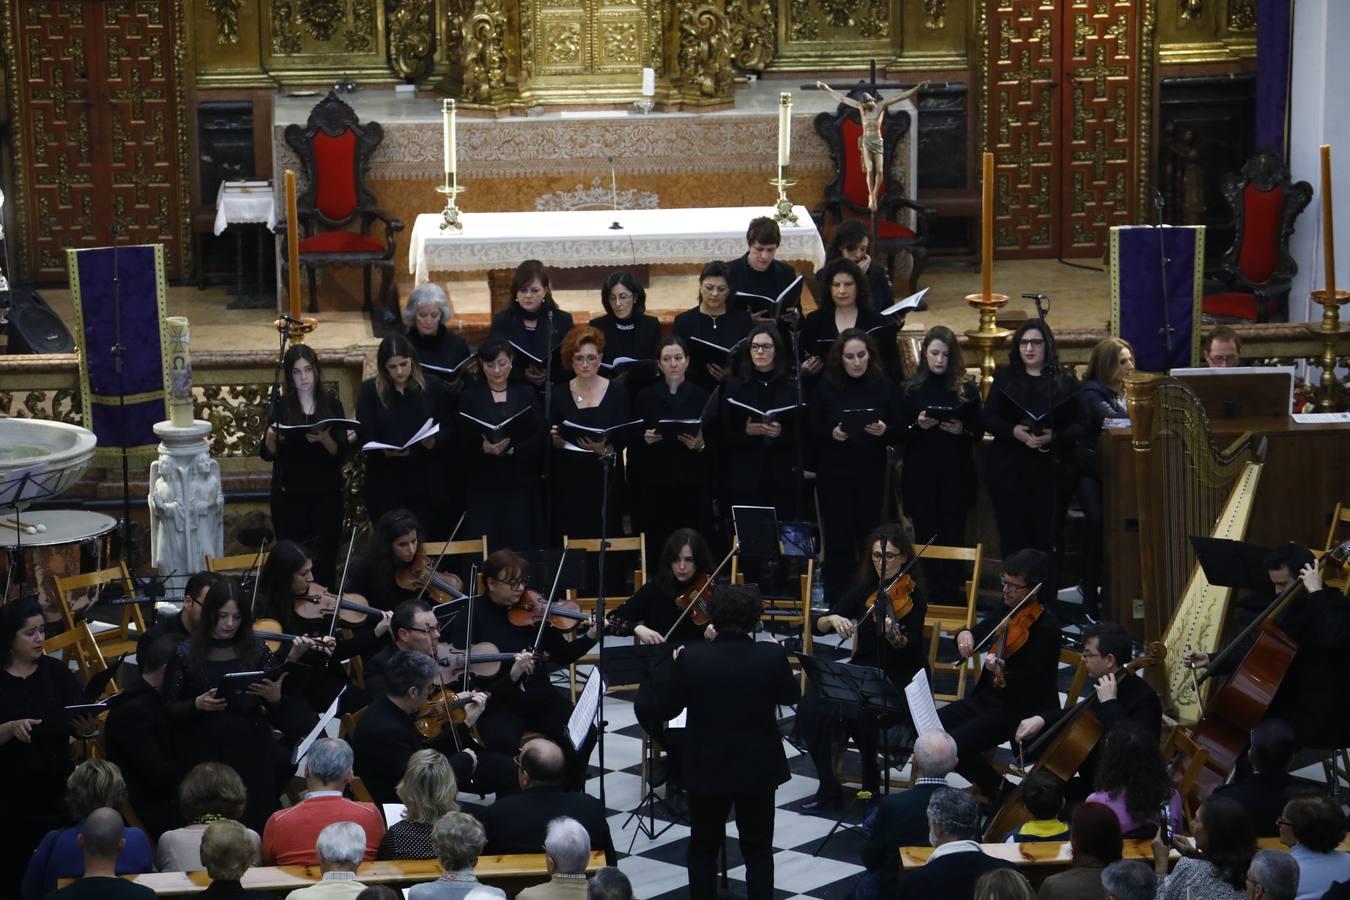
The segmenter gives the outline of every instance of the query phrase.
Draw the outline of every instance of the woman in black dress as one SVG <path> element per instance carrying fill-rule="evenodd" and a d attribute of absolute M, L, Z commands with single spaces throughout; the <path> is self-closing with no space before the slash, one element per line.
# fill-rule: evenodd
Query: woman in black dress
<path fill-rule="evenodd" d="M 853 263 L 863 272 L 867 284 L 871 307 L 879 312 L 892 304 L 892 286 L 884 265 L 876 261 L 869 255 L 870 237 L 866 224 L 860 219 L 848 219 L 835 229 L 827 246 L 826 264 L 842 257 Z M 819 272 L 815 284 L 815 295 L 819 306 L 830 292 L 830 285 L 823 282 Z"/>
<path fill-rule="evenodd" d="M 498 336 L 489 336 L 476 352 L 483 379 L 467 387 L 460 396 L 460 421 L 456 425 L 466 490 L 465 520 L 460 532 L 462 537 L 488 536 L 488 547 L 516 546 L 533 548 L 543 545 L 542 500 L 539 484 L 541 454 L 546 446 L 544 421 L 537 393 L 529 385 L 511 382 L 515 356 L 510 343 Z M 498 424 L 513 420 L 500 435 L 477 423 Z"/>
<path fill-rule="evenodd" d="M 552 490 L 552 538 L 555 542 L 564 536 L 587 538 L 601 536 L 601 492 L 605 474 L 602 458 L 609 456 L 608 504 L 606 510 L 606 534 L 611 537 L 624 534 L 622 515 L 627 510 L 622 451 L 626 437 L 608 438 L 570 434 L 565 422 L 586 428 L 606 429 L 632 421 L 629 397 L 625 386 L 599 376 L 600 362 L 605 345 L 602 333 L 589 326 L 577 326 L 567 333 L 562 345 L 563 361 L 575 376 L 553 392 L 550 418 L 553 447 Z"/>
<path fill-rule="evenodd" d="M 445 389 L 440 379 L 423 373 L 411 343 L 406 336 L 396 335 L 384 338 L 378 347 L 376 376 L 363 382 L 357 406 L 363 441 L 375 441 L 399 447 L 420 430 L 429 419 L 442 430 L 405 450 L 373 450 L 365 453 L 365 504 L 372 521 L 391 509 L 404 508 L 412 510 L 427 526 L 432 537 L 444 538 L 460 514 L 446 502 L 445 478 L 446 466 L 444 449 L 449 446 L 451 424 Z"/>
<path fill-rule="evenodd" d="M 895 327 L 872 308 L 865 275 L 855 263 L 842 257 L 826 265 L 819 273 L 818 280 L 824 292 L 819 301 L 818 309 L 807 315 L 798 338 L 803 375 L 813 378 L 819 375 L 824 367 L 826 357 L 838 336 L 846 330 L 856 328 L 869 335 L 875 343 L 879 364 L 883 371 L 893 374 L 896 364 Z"/>
<path fill-rule="evenodd" d="M 844 329 L 828 353 L 823 376 L 812 395 L 808 410 L 817 476 L 817 496 L 824 539 L 824 578 L 826 602 L 836 602 L 847 588 L 864 548 L 863 538 L 883 520 L 883 502 L 886 507 L 885 520 L 893 519 L 891 498 L 882 494 L 886 483 L 887 445 L 892 443 L 899 414 L 895 386 L 883 375 L 873 340 L 859 328 Z"/>
<path fill-rule="evenodd" d="M 599 330 L 605 338 L 602 373 L 613 379 L 623 381 L 631 396 L 656 380 L 654 363 L 661 335 L 660 321 L 655 317 L 645 314 L 646 291 L 630 272 L 618 271 L 610 274 L 600 288 L 601 298 L 606 315 L 590 320 L 590 326 Z M 605 366 L 612 366 L 615 360 L 623 358 L 646 361 L 640 365 L 628 364 L 615 371 Z"/>
<path fill-rule="evenodd" d="M 1084 514 L 1082 592 L 1084 613 L 1091 622 L 1099 619 L 1104 535 L 1104 503 L 1098 451 L 1103 424 L 1107 419 L 1126 420 L 1130 418 L 1124 384 L 1124 379 L 1135 371 L 1132 345 L 1120 338 L 1106 338 L 1093 348 L 1082 392 L 1087 406 L 1088 423 L 1085 436 L 1079 444 L 1077 457 L 1080 471 L 1078 499 Z"/>
<path fill-rule="evenodd" d="M 83 690 L 66 662 L 44 655 L 44 619 L 38 603 L 30 598 L 18 598 L 0 606 L 0 766 L 6 774 L 6 788 L 0 792 L 0 811 L 8 836 L 0 844 L 0 894 L 17 897 L 23 873 L 35 848 L 49 830 L 69 824 L 60 799 L 64 796 L 66 779 L 72 771 L 70 736 L 97 734 L 98 720 L 91 716 L 72 718 L 63 707 L 84 703 Z"/>
<path fill-rule="evenodd" d="M 814 622 L 817 633 L 835 632 L 844 640 L 852 639 L 851 664 L 881 668 L 890 682 L 901 692 L 918 671 L 926 668 L 927 650 L 922 632 L 927 607 L 917 584 L 909 591 L 910 609 L 897 618 L 889 597 L 882 597 L 882 622 L 879 628 L 875 612 L 868 614 L 867 600 L 876 593 L 880 581 L 891 582 L 914 556 L 914 549 L 902 525 L 891 523 L 868 534 L 863 547 L 868 556 L 858 567 L 850 590 L 832 602 L 829 611 Z M 838 806 L 843 792 L 834 772 L 834 755 L 846 733 L 857 741 L 863 766 L 863 789 L 877 791 L 880 779 L 877 720 L 872 714 L 829 702 L 809 686 L 798 712 L 799 727 L 817 771 L 819 782 L 816 797 L 801 807 L 807 813 Z"/>
<path fill-rule="evenodd" d="M 360 557 L 352 562 L 344 593 L 361 595 L 370 606 L 392 612 L 402 601 L 417 598 L 422 593 L 420 581 L 410 576 L 420 556 L 424 539 L 422 526 L 415 514 L 405 509 L 394 509 L 384 514 L 376 521 Z"/>
<path fill-rule="evenodd" d="M 278 540 L 294 540 L 314 549 L 316 570 L 321 579 L 332 579 L 343 518 L 343 466 L 351 450 L 347 427 L 327 427 L 310 430 L 278 430 L 277 425 L 308 425 L 325 419 L 346 418 L 342 403 L 323 386 L 321 366 L 314 350 L 306 344 L 293 344 L 283 358 L 283 389 L 273 418 L 260 445 L 260 458 L 273 462 L 270 500 L 272 523 Z"/>
<path fill-rule="evenodd" d="M 248 804 L 242 822 L 258 831 L 277 807 L 280 791 L 295 769 L 290 760 L 291 747 L 314 725 L 315 713 L 296 693 L 282 691 L 288 672 L 255 681 L 238 691 L 225 687 L 224 675 L 246 672 L 273 672 L 289 661 L 297 661 L 318 646 L 309 637 L 297 637 L 285 657 L 272 652 L 254 633 L 250 597 L 242 592 L 236 578 L 222 577 L 209 589 L 194 633 L 178 647 L 166 670 L 163 692 L 177 726 L 184 769 L 202 762 L 220 762 L 233 767 L 247 786 Z M 274 729 L 282 733 L 281 740 L 274 738 Z"/>
<path fill-rule="evenodd" d="M 490 330 L 491 335 L 503 337 L 526 356 L 517 367 L 518 374 L 542 392 L 543 385 L 551 377 L 555 382 L 564 377 L 558 349 L 563 338 L 573 327 L 573 316 L 558 307 L 552 296 L 548 271 L 539 260 L 526 260 L 517 267 L 511 285 L 512 299 L 507 308 L 493 317 Z"/>
<path fill-rule="evenodd" d="M 661 381 L 645 389 L 637 398 L 634 413 L 646 423 L 642 442 L 634 442 L 629 451 L 630 475 L 635 526 L 644 534 L 649 557 L 654 558 L 670 534 L 679 528 L 693 528 L 701 532 L 711 525 L 710 500 L 702 423 L 710 395 L 705 390 L 685 378 L 689 364 L 688 348 L 683 338 L 673 335 L 661 341 L 658 358 Z"/>
<path fill-rule="evenodd" d="M 731 350 L 749 334 L 752 323 L 749 313 L 742 309 L 728 307 L 731 292 L 729 267 L 722 261 L 713 261 L 704 266 L 700 275 L 698 305 L 676 316 L 673 325 L 673 333 L 685 339 L 692 357 L 687 375 L 690 381 L 710 392 L 727 379 L 730 370 L 729 355 L 713 349 L 713 345 Z"/>
<path fill-rule="evenodd" d="M 983 436 L 978 384 L 967 378 L 964 359 L 955 334 L 946 326 L 935 326 L 925 334 L 915 373 L 905 384 L 902 396 L 902 431 L 905 453 L 901 484 L 905 513 L 912 520 L 916 537 L 925 544 L 934 534 L 939 546 L 966 546 L 966 520 L 976 501 L 977 483 L 973 451 Z M 930 596 L 940 603 L 963 603 L 961 566 L 957 562 L 926 560 L 921 562 Z"/>
<path fill-rule="evenodd" d="M 472 361 L 460 369 L 472 354 L 467 341 L 458 333 L 448 329 L 454 313 L 443 288 L 433 283 L 427 283 L 416 288 L 410 293 L 403 312 L 404 323 L 408 327 L 407 336 L 415 349 L 418 361 L 425 369 L 433 372 L 456 392 L 466 372 L 474 368 Z"/>
<path fill-rule="evenodd" d="M 1042 318 L 1025 321 L 1013 334 L 1009 367 L 996 372 L 983 414 L 984 426 L 995 438 L 988 452 L 987 477 L 1003 558 L 1027 546 L 1052 554 L 1052 570 L 1046 596 L 1055 597 L 1063 528 L 1069 503 L 1078 484 L 1075 445 L 1087 432 L 1087 415 L 1082 403 L 1079 383 L 1070 375 L 1060 373 L 1054 363 L 1053 334 Z"/>

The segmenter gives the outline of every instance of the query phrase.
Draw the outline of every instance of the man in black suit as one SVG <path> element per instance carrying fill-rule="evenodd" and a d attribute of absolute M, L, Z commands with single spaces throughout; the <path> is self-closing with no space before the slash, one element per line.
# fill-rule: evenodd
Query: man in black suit
<path fill-rule="evenodd" d="M 919 736 L 914 745 L 912 759 L 915 779 L 909 789 L 888 794 L 879 801 L 873 827 L 863 846 L 862 860 L 868 871 L 864 878 L 877 879 L 882 897 L 893 897 L 897 893 L 900 874 L 899 848 L 903 846 L 923 846 L 929 842 L 928 804 L 934 793 L 947 785 L 946 777 L 955 769 L 958 761 L 956 744 L 949 734 L 939 731 L 929 731 Z"/>
<path fill-rule="evenodd" d="M 935 849 L 924 866 L 912 870 L 901 877 L 898 897 L 902 900 L 971 900 L 977 882 L 986 872 L 1004 868 L 1017 868 L 1012 863 L 991 857 L 981 851 L 978 844 L 979 826 L 979 809 L 977 801 L 970 794 L 948 787 L 941 787 L 931 796 L 927 809 L 929 840 Z"/>
<path fill-rule="evenodd" d="M 749 312 L 755 322 L 772 322 L 773 318 L 762 311 L 756 312 L 754 307 L 744 296 L 737 300 L 735 295 L 748 294 L 774 299 L 799 277 L 792 266 L 774 258 L 782 240 L 779 225 L 770 217 L 757 217 L 750 222 L 747 232 L 747 252 L 741 257 L 727 262 L 731 276 L 731 287 L 734 305 Z M 800 311 L 802 285 L 798 282 L 784 298 L 781 309 Z"/>
<path fill-rule="evenodd" d="M 105 745 L 108 758 L 119 766 L 126 782 L 130 804 L 150 834 L 156 837 L 179 824 L 176 800 L 180 780 L 184 773 L 176 755 L 174 726 L 162 691 L 166 667 L 182 638 L 171 632 L 161 635 L 138 652 L 139 679 L 126 689 L 109 711 L 105 724 Z"/>
<path fill-rule="evenodd" d="M 1289 774 L 1297 743 L 1289 722 L 1279 719 L 1265 719 L 1253 729 L 1248 755 L 1252 771 L 1241 779 L 1217 788 L 1214 792 L 1239 802 L 1258 837 L 1279 837 L 1279 828 L 1276 823 L 1289 800 L 1301 796 L 1311 796 L 1318 792 L 1320 785 Z"/>
<path fill-rule="evenodd" d="M 756 642 L 752 634 L 763 610 L 757 587 L 717 587 L 709 601 L 709 616 L 716 638 L 676 649 L 667 696 L 669 717 L 687 709 L 685 775 L 691 831 L 687 854 L 690 896 L 696 899 L 717 897 L 718 855 L 724 844 L 727 815 L 734 807 L 741 853 L 746 865 L 747 892 L 751 900 L 773 896 L 773 836 L 776 788 L 791 777 L 777 726 L 776 707 L 795 704 L 801 695 L 783 647 L 774 642 Z"/>
<path fill-rule="evenodd" d="M 1057 678 L 1060 624 L 1049 607 L 1049 599 L 1038 595 L 1029 602 L 1042 604 L 1040 613 L 1030 625 L 1026 643 L 1015 650 L 1006 650 L 1002 659 L 994 652 L 1000 642 L 998 636 L 991 637 L 980 679 L 969 696 L 942 709 L 939 714 L 945 730 L 956 740 L 960 761 L 956 771 L 977 787 L 995 807 L 1006 784 L 982 754 L 1012 737 L 1020 720 L 1058 705 Z M 1003 606 L 982 618 L 973 629 L 961 630 L 956 636 L 957 650 L 964 659 L 974 655 L 976 648 L 1047 577 L 1049 557 L 1041 551 L 1028 548 L 1011 553 L 1004 561 L 1002 580 Z M 1003 669 L 1004 686 L 996 684 L 995 671 Z"/>
<path fill-rule="evenodd" d="M 221 577 L 218 573 L 203 571 L 193 574 L 187 581 L 181 601 L 181 610 L 169 617 L 158 619 L 146 629 L 145 633 L 138 639 L 136 656 L 139 666 L 147 649 L 159 636 L 174 635 L 180 640 L 188 638 L 195 627 L 205 596 L 211 585 Z"/>
<path fill-rule="evenodd" d="M 1024 719 L 1018 724 L 1014 739 L 1026 744 L 1056 725 L 1066 716 L 1081 708 L 1094 712 L 1107 733 L 1117 729 L 1127 729 L 1150 735 L 1156 743 L 1160 740 L 1162 712 L 1161 702 L 1155 690 L 1141 678 L 1124 672 L 1131 658 L 1132 642 L 1127 632 L 1120 625 L 1105 623 L 1084 628 L 1083 665 L 1094 692 L 1085 703 L 1066 710 L 1057 703 L 1051 708 Z M 1079 769 L 1079 777 L 1066 793 L 1071 802 L 1085 798 L 1094 788 L 1098 752 L 1095 748 Z M 1104 733 L 1097 746 L 1101 747 L 1105 739 Z"/>
<path fill-rule="evenodd" d="M 566 759 L 560 747 L 548 738 L 534 738 L 524 744 L 517 760 L 520 792 L 507 797 L 500 797 L 480 815 L 487 837 L 485 854 L 526 853 L 543 853 L 549 822 L 560 817 L 568 817 L 582 823 L 590 837 L 590 847 L 605 851 L 607 865 L 616 865 L 616 855 L 603 804 L 596 798 L 582 792 L 567 791 L 565 787 Z"/>
<path fill-rule="evenodd" d="M 383 648 L 364 662 L 363 669 L 364 687 L 369 697 L 378 697 L 385 693 L 385 672 L 395 655 L 402 651 L 418 651 L 434 658 L 438 654 L 439 623 L 430 605 L 425 600 L 407 599 L 398 604 L 393 611 L 390 623 L 390 633 L 393 643 Z"/>

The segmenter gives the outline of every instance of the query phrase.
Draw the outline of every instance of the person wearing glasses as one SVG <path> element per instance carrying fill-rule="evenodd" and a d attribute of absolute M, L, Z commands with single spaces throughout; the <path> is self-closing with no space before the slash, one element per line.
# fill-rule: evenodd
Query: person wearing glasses
<path fill-rule="evenodd" d="M 827 613 L 816 620 L 815 629 L 820 633 L 835 632 L 844 643 L 852 639 L 850 663 L 884 669 L 887 679 L 901 692 L 918 671 L 927 668 L 923 626 L 927 606 L 917 585 L 910 593 L 911 610 L 896 620 L 887 601 L 883 601 L 881 628 L 868 605 L 880 582 L 891 583 L 914 556 L 914 549 L 903 525 L 889 524 L 874 530 L 864 542 L 870 560 L 865 560 L 856 568 L 852 588 L 834 601 Z M 835 751 L 847 733 L 857 742 L 862 762 L 863 789 L 876 793 L 879 788 L 878 744 L 879 734 L 877 719 L 868 711 L 847 708 L 824 699 L 814 685 L 809 684 L 798 710 L 799 728 L 816 769 L 819 785 L 815 797 L 803 804 L 800 811 L 808 813 L 837 808 L 843 800 L 842 789 L 835 772 Z"/>
<path fill-rule="evenodd" d="M 514 654 L 512 662 L 501 664 L 494 674 L 474 677 L 477 687 L 490 693 L 492 702 L 477 723 L 480 739 L 488 749 L 514 757 L 525 731 L 539 732 L 560 744 L 568 756 L 568 784 L 574 787 L 583 784 L 591 740 L 587 741 L 580 752 L 574 749 L 566 731 L 572 708 L 566 694 L 552 686 L 548 670 L 577 661 L 594 647 L 599 632 L 593 623 L 570 640 L 559 630 L 546 624 L 539 639 L 540 656 L 533 655 L 539 626 L 516 626 L 507 615 L 512 607 L 520 605 L 528 582 L 529 562 L 513 550 L 503 549 L 491 553 L 481 567 L 487 592 L 470 599 L 471 608 L 466 608 L 448 626 L 444 635 L 451 645 L 462 648 L 488 642 L 499 652 Z M 468 633 L 470 614 L 472 619 L 472 636 Z"/>
<path fill-rule="evenodd" d="M 959 762 L 956 771 L 977 787 L 989 802 L 991 812 L 998 808 L 1009 786 L 982 754 L 1013 738 L 1019 723 L 1025 718 L 1058 705 L 1059 621 L 1045 605 L 1027 627 L 1025 641 L 1015 648 L 993 633 L 1048 575 L 1049 562 L 1046 553 L 1027 548 L 1005 556 L 1001 580 L 1003 605 L 983 616 L 973 629 L 963 629 L 956 634 L 956 647 L 962 659 L 975 655 L 977 646 L 986 655 L 977 684 L 964 698 L 943 708 L 939 714 L 945 729 L 957 742 Z M 1045 587 L 1026 606 L 1037 603 Z"/>
<path fill-rule="evenodd" d="M 1055 577 L 1058 567 L 1064 522 L 1078 481 L 1075 453 L 1077 442 L 1087 434 L 1088 420 L 1077 380 L 1054 365 L 1053 335 L 1048 324 L 1040 318 L 1025 321 L 1013 334 L 1008 367 L 997 372 L 983 411 L 984 427 L 994 438 L 988 454 L 986 482 L 992 502 L 1001 550 L 1006 557 L 1026 547 L 1052 554 L 1050 580 L 1045 589 L 1045 602 L 1055 597 Z"/>
<path fill-rule="evenodd" d="M 511 283 L 511 300 L 506 309 L 494 316 L 491 323 L 490 333 L 510 341 L 517 349 L 531 355 L 519 373 L 530 384 L 542 392 L 543 384 L 550 379 L 558 382 L 562 372 L 557 350 L 562 338 L 574 326 L 571 314 L 559 308 L 552 295 L 548 270 L 539 260 L 526 260 L 517 267 Z"/>
<path fill-rule="evenodd" d="M 203 570 L 194 574 L 188 578 L 181 601 L 180 611 L 168 617 L 157 619 L 137 641 L 137 659 L 143 658 L 148 647 L 163 635 L 172 635 L 185 639 L 190 636 L 195 628 L 205 596 L 210 587 L 221 575 Z"/>
<path fill-rule="evenodd" d="M 600 289 L 601 301 L 606 314 L 590 320 L 589 325 L 600 331 L 604 338 L 603 363 L 610 364 L 622 358 L 650 361 L 644 364 L 646 370 L 624 369 L 605 372 L 609 377 L 623 381 L 633 394 L 655 379 L 651 364 L 656 360 L 661 334 L 659 319 L 645 313 L 646 292 L 635 276 L 626 271 L 615 271 L 606 278 Z"/>
<path fill-rule="evenodd" d="M 729 306 L 731 290 L 730 271 L 726 263 L 715 261 L 705 265 L 700 273 L 698 305 L 676 316 L 673 325 L 673 333 L 686 341 L 693 352 L 688 373 L 689 380 L 709 392 L 725 381 L 729 373 L 729 354 L 711 348 L 718 347 L 732 349 L 747 336 L 753 323 L 748 312 Z"/>
<path fill-rule="evenodd" d="M 1230 368 L 1242 366 L 1240 337 L 1235 330 L 1230 327 L 1221 325 L 1204 334 L 1201 339 L 1203 358 L 1206 366 L 1212 368 Z"/>

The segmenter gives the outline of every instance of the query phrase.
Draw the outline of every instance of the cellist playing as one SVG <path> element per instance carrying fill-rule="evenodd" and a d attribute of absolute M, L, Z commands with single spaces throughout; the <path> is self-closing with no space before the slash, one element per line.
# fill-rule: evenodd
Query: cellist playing
<path fill-rule="evenodd" d="M 980 789 L 992 808 L 997 808 L 1008 786 L 982 754 L 1012 738 L 1019 722 L 1038 711 L 1052 708 L 1058 699 L 1057 680 L 1060 624 L 1051 610 L 1040 603 L 1039 595 L 1028 598 L 1035 587 L 1046 579 L 1049 559 L 1044 552 L 1028 548 L 1014 552 L 1003 561 L 1002 588 L 1003 608 L 982 618 L 972 630 L 960 630 L 955 639 L 960 656 L 967 659 L 986 643 L 990 643 L 978 683 L 968 696 L 939 710 L 945 730 L 957 741 L 959 763 L 956 771 Z"/>
<path fill-rule="evenodd" d="M 853 638 L 851 664 L 883 668 L 889 681 L 901 692 L 915 673 L 926 666 L 926 647 L 922 636 L 926 604 L 909 574 L 892 587 L 902 615 L 896 616 L 891 596 L 884 597 L 880 608 L 869 612 L 880 582 L 889 586 L 916 554 L 904 527 L 890 523 L 874 530 L 865 541 L 870 561 L 861 564 L 851 589 L 834 600 L 828 614 L 818 617 L 815 626 L 819 633 L 834 632 L 846 641 Z M 877 749 L 879 732 L 876 718 L 859 709 L 846 709 L 821 697 L 814 687 L 809 685 L 798 710 L 798 728 L 817 770 L 818 788 L 815 797 L 800 806 L 802 812 L 811 813 L 837 807 L 843 801 L 841 785 L 834 773 L 834 750 L 846 731 L 858 742 L 862 765 L 863 789 L 877 792 L 880 780 Z M 880 629 L 874 616 L 881 611 Z"/>

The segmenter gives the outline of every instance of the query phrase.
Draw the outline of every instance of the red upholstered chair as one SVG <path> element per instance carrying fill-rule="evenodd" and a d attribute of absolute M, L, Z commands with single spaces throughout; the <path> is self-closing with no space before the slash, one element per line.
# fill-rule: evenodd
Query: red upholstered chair
<path fill-rule="evenodd" d="M 903 196 L 890 177 L 899 142 L 911 127 L 910 112 L 892 107 L 883 120 L 883 141 L 886 176 L 878 202 L 876 238 L 871 249 L 872 257 L 886 256 L 888 273 L 894 272 L 896 254 L 908 250 L 913 262 L 909 280 L 909 293 L 914 292 L 928 256 L 927 243 L 930 224 L 936 212 Z M 862 167 L 858 141 L 862 130 L 858 111 L 841 103 L 833 113 L 821 112 L 813 120 L 814 129 L 827 143 L 835 169 L 835 176 L 825 189 L 825 202 L 811 213 L 819 228 L 824 232 L 827 218 L 832 218 L 836 225 L 847 217 L 870 220 L 867 183 Z M 916 211 L 914 228 L 899 221 L 901 212 L 907 209 Z M 861 84 L 847 95 L 860 101 L 865 91 Z"/>
<path fill-rule="evenodd" d="M 364 310 L 371 312 L 371 267 L 381 269 L 380 309 L 398 314 L 391 306 L 394 269 L 395 235 L 405 224 L 381 211 L 362 181 L 372 153 L 382 140 L 383 128 L 376 122 L 360 123 L 353 109 L 331 92 L 312 109 L 305 127 L 293 124 L 284 129 L 285 140 L 301 159 L 307 183 L 297 197 L 297 216 L 300 229 L 299 265 L 308 271 L 309 312 L 317 312 L 316 270 L 320 267 L 362 267 L 364 278 Z M 370 234 L 377 219 L 385 225 L 383 237 Z"/>
<path fill-rule="evenodd" d="M 1258 322 L 1287 318 L 1287 300 L 1297 265 L 1288 251 L 1296 217 L 1311 201 L 1312 187 L 1307 181 L 1292 183 L 1289 167 L 1279 156 L 1269 151 L 1261 151 L 1247 160 L 1240 173 L 1225 175 L 1222 189 L 1233 210 L 1236 237 L 1219 268 L 1207 282 L 1202 307 L 1204 313 L 1215 318 Z"/>

